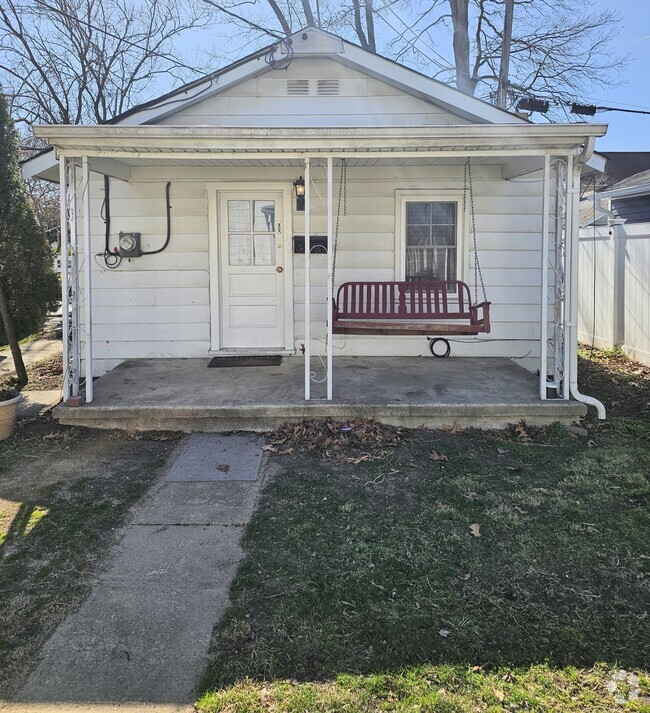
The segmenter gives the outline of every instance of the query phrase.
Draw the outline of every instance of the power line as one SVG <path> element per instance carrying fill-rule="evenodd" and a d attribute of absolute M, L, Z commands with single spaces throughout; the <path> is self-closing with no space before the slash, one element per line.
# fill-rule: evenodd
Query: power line
<path fill-rule="evenodd" d="M 390 5 L 385 5 L 376 9 L 375 12 L 391 29 L 399 35 L 403 35 L 398 29 L 387 20 L 384 16 L 380 15 L 380 11 L 388 10 L 414 37 L 417 42 L 419 42 L 445 63 L 444 65 L 427 54 L 420 49 L 417 50 L 427 59 L 440 69 L 445 70 L 454 70 L 454 67 L 448 62 L 449 61 L 428 44 L 394 11 Z"/>
<path fill-rule="evenodd" d="M 598 112 L 607 112 L 611 111 L 616 112 L 620 112 L 637 114 L 646 115 L 650 115 L 650 110 L 630 109 L 613 107 L 601 106 L 597 106 L 593 108 Z"/>

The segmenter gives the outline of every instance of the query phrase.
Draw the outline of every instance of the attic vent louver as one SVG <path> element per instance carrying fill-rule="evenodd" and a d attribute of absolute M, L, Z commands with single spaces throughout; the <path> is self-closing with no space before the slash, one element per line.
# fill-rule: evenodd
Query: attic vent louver
<path fill-rule="evenodd" d="M 317 95 L 339 95 L 339 79 L 318 79 L 317 82 Z"/>
<path fill-rule="evenodd" d="M 295 79 L 293 80 L 287 80 L 287 95 L 307 95 L 310 93 L 309 80 L 305 79 Z"/>

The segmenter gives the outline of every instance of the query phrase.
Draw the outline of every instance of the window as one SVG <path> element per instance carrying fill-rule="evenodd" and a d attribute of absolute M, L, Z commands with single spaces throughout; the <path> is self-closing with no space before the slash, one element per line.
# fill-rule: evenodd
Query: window
<path fill-rule="evenodd" d="M 405 201 L 405 277 L 407 281 L 445 280 L 457 280 L 457 249 L 458 201 Z"/>
<path fill-rule="evenodd" d="M 275 266 L 275 203 L 271 200 L 228 200 L 228 223 L 229 265 L 234 266 Z"/>

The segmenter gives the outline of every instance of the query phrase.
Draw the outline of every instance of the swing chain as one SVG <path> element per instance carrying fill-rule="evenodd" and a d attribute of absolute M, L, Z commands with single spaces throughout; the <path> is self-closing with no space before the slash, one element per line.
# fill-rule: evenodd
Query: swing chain
<path fill-rule="evenodd" d="M 478 284 L 479 278 L 483 297 L 483 301 L 486 302 L 487 298 L 485 286 L 478 255 L 474 199 L 471 168 L 471 160 L 469 156 L 465 164 L 464 179 L 464 194 L 469 196 L 473 240 L 474 260 L 474 301 L 478 304 Z"/>
<path fill-rule="evenodd" d="M 346 159 L 342 159 L 337 210 L 337 216 L 334 239 L 332 265 L 332 279 L 331 286 L 333 299 L 335 296 L 335 281 L 336 263 L 340 221 L 341 211 L 341 205 L 343 201 L 343 214 L 347 216 L 347 166 Z"/>

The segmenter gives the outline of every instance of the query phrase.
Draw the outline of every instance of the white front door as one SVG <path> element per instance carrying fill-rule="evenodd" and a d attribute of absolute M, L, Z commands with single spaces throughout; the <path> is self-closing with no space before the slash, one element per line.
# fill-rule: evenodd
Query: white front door
<path fill-rule="evenodd" d="M 282 238 L 282 194 L 273 192 L 237 193 L 219 193 L 219 229 L 221 293 L 221 346 L 225 349 L 283 349 L 285 340 L 283 243 Z"/>

